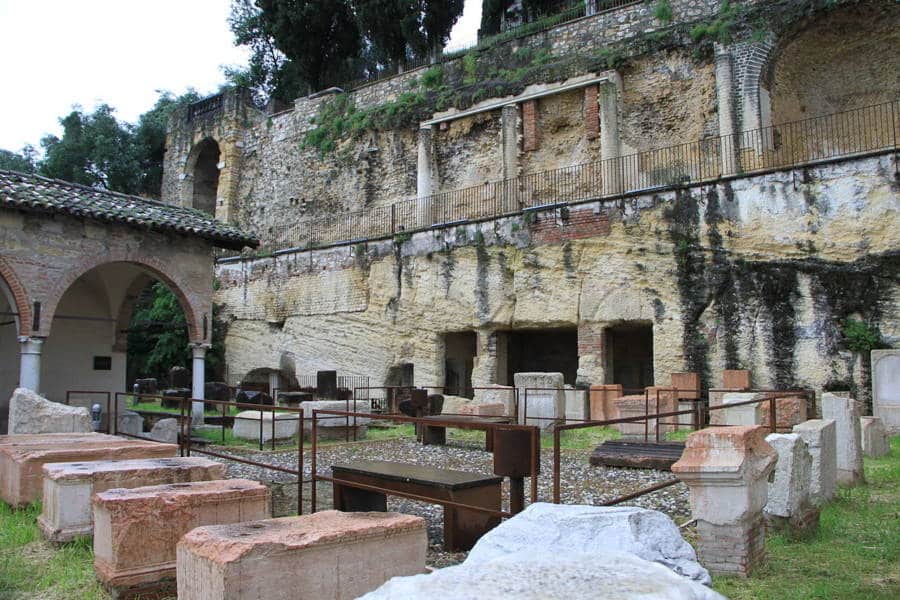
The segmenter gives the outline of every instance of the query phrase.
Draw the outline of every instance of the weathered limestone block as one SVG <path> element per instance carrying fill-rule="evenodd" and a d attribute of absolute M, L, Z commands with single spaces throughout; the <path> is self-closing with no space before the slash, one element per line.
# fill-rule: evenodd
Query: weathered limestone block
<path fill-rule="evenodd" d="M 807 420 L 808 415 L 806 398 L 799 396 L 788 396 L 776 398 L 776 428 L 781 430 L 788 429 Z M 760 423 L 768 428 L 770 421 L 770 402 L 760 402 L 761 410 Z"/>
<path fill-rule="evenodd" d="M 69 541 L 79 535 L 92 535 L 93 527 L 91 498 L 93 494 L 116 488 L 132 488 L 163 484 L 224 479 L 226 471 L 225 464 L 199 457 L 176 457 L 170 458 L 44 464 L 43 501 L 43 511 L 38 520 L 38 524 L 45 538 L 56 543 Z"/>
<path fill-rule="evenodd" d="M 871 351 L 872 395 L 874 416 L 881 418 L 888 433 L 892 435 L 900 432 L 900 349 L 880 349 Z"/>
<path fill-rule="evenodd" d="M 694 549 L 682 537 L 675 523 L 662 512 L 634 507 L 606 507 L 554 504 L 539 502 L 528 506 L 524 511 L 505 521 L 480 538 L 465 561 L 466 565 L 483 564 L 509 554 L 540 551 L 559 556 L 581 552 L 591 553 L 626 552 L 662 565 L 680 575 L 706 585 L 712 581 L 708 573 L 697 561 Z"/>
<path fill-rule="evenodd" d="M 494 403 L 492 404 L 471 404 L 462 408 L 459 414 L 477 416 L 506 416 L 506 405 L 502 403 Z"/>
<path fill-rule="evenodd" d="M 671 373 L 671 386 L 677 390 L 677 397 L 678 401 L 677 408 L 678 411 L 691 411 L 695 409 L 696 405 L 696 401 L 700 399 L 700 393 L 701 383 L 699 374 L 690 372 Z M 689 414 L 677 415 L 677 422 L 682 425 L 690 425 L 694 420 L 693 415 Z M 670 418 L 669 422 L 676 419 Z"/>
<path fill-rule="evenodd" d="M 199 527 L 187 533 L 177 545 L 177 564 L 178 596 L 180 600 L 255 600 L 261 598 L 276 600 L 302 597 L 351 600 L 377 588 L 392 577 L 413 575 L 424 572 L 427 544 L 425 521 L 419 517 L 397 513 L 324 511 L 307 515 L 234 524 Z"/>
<path fill-rule="evenodd" d="M 817 419 L 807 421 L 794 427 L 792 432 L 801 436 L 806 443 L 811 457 L 811 464 L 809 486 L 809 493 L 812 504 L 816 506 L 821 506 L 833 498 L 836 490 L 837 465 L 836 432 L 835 421 Z"/>
<path fill-rule="evenodd" d="M 9 405 L 9 417 L 8 430 L 10 434 L 84 433 L 93 432 L 90 414 L 87 408 L 69 406 L 48 400 L 28 388 L 17 388 L 13 393 Z"/>
<path fill-rule="evenodd" d="M 269 517 L 268 489 L 260 483 L 243 479 L 180 483 L 129 489 L 113 489 L 93 495 L 94 537 L 94 566 L 98 579 L 114 598 L 128 597 L 152 590 L 156 592 L 174 588 L 176 572 L 176 545 L 183 535 L 196 527 L 259 520 Z"/>
<path fill-rule="evenodd" d="M 729 390 L 739 391 L 746 390 L 751 388 L 751 371 L 747 370 L 723 370 L 723 383 L 722 388 Z"/>
<path fill-rule="evenodd" d="M 565 406 L 564 379 L 562 373 L 551 373 L 535 372 L 533 373 L 515 373 L 514 378 L 515 386 L 518 390 L 519 400 L 519 409 L 518 422 L 522 424 L 539 426 L 543 429 L 549 429 L 554 425 L 562 422 L 565 416 Z"/>
<path fill-rule="evenodd" d="M 355 427 L 356 440 L 365 437 L 371 419 L 363 416 L 352 417 L 332 415 L 317 415 L 317 438 L 323 440 L 346 439 L 347 435 L 353 440 Z M 310 436 L 312 432 L 312 418 L 314 410 L 326 410 L 344 412 L 369 413 L 370 409 L 367 403 L 341 400 L 322 400 L 320 401 L 307 402 L 303 404 L 304 414 L 304 435 Z"/>
<path fill-rule="evenodd" d="M 675 391 L 669 388 L 647 387 L 644 394 L 638 394 L 618 397 L 613 400 L 614 406 L 613 412 L 617 414 L 619 418 L 630 418 L 643 416 L 649 414 L 666 413 L 676 411 L 678 403 L 675 397 Z M 645 433 L 649 436 L 656 438 L 656 419 L 652 418 L 646 420 L 627 422 L 613 425 L 625 436 L 638 437 L 643 437 Z M 675 430 L 677 426 L 670 424 L 675 422 L 675 417 L 665 417 L 660 419 L 661 423 L 659 429 L 661 435 L 666 432 Z"/>
<path fill-rule="evenodd" d="M 41 499 L 43 488 L 43 465 L 51 463 L 174 457 L 178 450 L 177 446 L 94 433 L 72 433 L 66 434 L 12 435 L 0 436 L 0 499 L 15 507 L 22 506 Z"/>
<path fill-rule="evenodd" d="M 133 411 L 126 410 L 118 414 L 118 418 L 116 434 L 126 434 L 132 436 L 140 436 L 143 434 L 144 420 L 141 415 Z"/>
<path fill-rule="evenodd" d="M 747 404 L 726 408 L 716 412 L 724 413 L 724 419 L 721 424 L 732 426 L 749 426 L 765 424 L 762 419 L 762 403 L 757 403 L 753 404 Z M 745 402 L 756 399 L 759 395 L 752 393 L 725 393 L 722 399 L 722 405 L 729 405 Z"/>
<path fill-rule="evenodd" d="M 860 417 L 861 440 L 863 452 L 865 456 L 876 457 L 881 457 L 887 455 L 890 450 L 889 438 L 882 421 L 879 417 Z"/>
<path fill-rule="evenodd" d="M 616 408 L 615 400 L 623 396 L 623 389 L 621 384 L 608 384 L 604 385 L 592 385 L 590 388 L 590 420 L 601 421 L 619 418 L 618 412 Z"/>
<path fill-rule="evenodd" d="M 698 540 L 698 552 L 702 564 L 714 573 L 749 574 L 765 556 L 763 511 L 768 499 L 768 477 L 774 468 L 777 459 L 775 450 L 764 440 L 765 429 L 758 426 L 730 426 L 704 429 L 688 435 L 684 454 L 672 467 L 672 472 L 690 487 L 690 501 L 693 517 L 697 520 Z"/>
<path fill-rule="evenodd" d="M 713 600 L 726 600 L 723 596 L 699 583 L 680 576 L 665 567 L 625 552 L 586 553 L 576 551 L 562 555 L 537 548 L 527 552 L 505 555 L 485 563 L 470 565 L 466 563 L 437 570 L 430 574 L 394 578 L 373 592 L 362 596 L 360 600 L 432 600 L 444 598 L 456 600 L 483 600 L 487 598 L 526 600 L 567 599 L 571 600 L 592 599 Z"/>
<path fill-rule="evenodd" d="M 273 413 L 269 411 L 251 411 L 239 412 L 234 418 L 233 435 L 238 438 L 255 441 L 267 442 L 273 439 L 280 440 L 289 439 L 298 434 L 299 428 L 299 414 L 293 413 L 274 413 L 274 433 L 273 429 Z"/>
<path fill-rule="evenodd" d="M 152 439 L 162 443 L 177 444 L 178 442 L 180 430 L 178 419 L 174 418 L 166 418 L 160 420 L 154 424 L 148 436 Z"/>
<path fill-rule="evenodd" d="M 475 390 L 475 402 L 482 404 L 490 404 L 502 403 L 505 408 L 504 414 L 510 416 L 514 416 L 516 411 L 515 409 L 516 391 L 514 387 L 490 384 L 483 387 L 490 389 L 479 389 Z"/>
<path fill-rule="evenodd" d="M 854 399 L 829 393 L 824 393 L 821 400 L 823 418 L 834 420 L 837 440 L 837 483 L 843 485 L 853 485 L 864 482 L 861 436 L 858 404 Z"/>
<path fill-rule="evenodd" d="M 589 419 L 589 412 L 588 390 L 576 389 L 570 386 L 565 386 L 564 392 L 566 401 L 565 416 L 566 420 L 584 421 Z"/>
<path fill-rule="evenodd" d="M 767 522 L 778 527 L 785 526 L 800 530 L 812 530 L 818 525 L 818 511 L 812 506 L 809 496 L 809 486 L 812 458 L 806 443 L 799 434 L 776 434 L 767 435 L 766 440 L 775 450 L 778 456 L 773 480 L 768 485 L 768 501 L 764 510 Z"/>

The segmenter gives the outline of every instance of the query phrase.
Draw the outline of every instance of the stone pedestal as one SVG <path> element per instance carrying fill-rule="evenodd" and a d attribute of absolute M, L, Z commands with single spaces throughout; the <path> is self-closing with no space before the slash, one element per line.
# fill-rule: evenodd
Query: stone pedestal
<path fill-rule="evenodd" d="M 367 433 L 367 428 L 372 419 L 362 416 L 351 417 L 321 414 L 317 419 L 317 440 L 340 440 L 348 438 L 354 440 L 354 427 L 356 439 L 363 439 Z M 333 411 L 366 413 L 370 411 L 368 404 L 363 401 L 357 401 L 354 409 L 354 401 L 332 400 L 321 400 L 304 403 L 304 434 L 307 439 L 311 439 L 313 410 L 328 410 Z"/>
<path fill-rule="evenodd" d="M 490 389 L 475 389 L 475 399 L 478 403 L 486 405 L 501 403 L 504 405 L 504 415 L 514 417 L 516 412 L 515 404 L 516 396 L 516 391 L 514 387 L 497 385 L 486 385 L 485 387 Z"/>
<path fill-rule="evenodd" d="M 747 404 L 726 408 L 716 412 L 720 413 L 722 419 L 718 424 L 733 426 L 743 426 L 766 425 L 762 419 L 762 407 L 760 402 L 753 404 Z M 726 393 L 722 398 L 722 405 L 738 404 L 756 399 L 758 395 L 754 393 Z"/>
<path fill-rule="evenodd" d="M 808 417 L 807 402 L 806 398 L 799 396 L 788 396 L 776 398 L 776 428 L 781 431 L 790 430 L 793 426 L 806 421 Z M 760 424 L 769 427 L 770 402 L 766 401 L 760 403 L 761 409 L 761 419 Z"/>
<path fill-rule="evenodd" d="M 765 429 L 758 426 L 737 426 L 705 429 L 688 435 L 685 451 L 680 460 L 672 466 L 672 472 L 690 487 L 690 500 L 693 517 L 697 520 L 699 538 L 697 546 L 701 563 L 713 573 L 748 575 L 764 557 L 764 537 L 763 510 L 768 498 L 768 478 L 776 462 L 776 452 L 765 440 Z"/>
<path fill-rule="evenodd" d="M 834 420 L 809 420 L 794 427 L 792 432 L 799 435 L 806 442 L 811 458 L 810 478 L 808 488 L 811 503 L 816 506 L 821 506 L 833 498 L 836 490 L 836 476 L 837 469 L 836 460 L 836 430 Z"/>
<path fill-rule="evenodd" d="M 592 385 L 590 388 L 590 416 L 591 420 L 599 421 L 610 420 L 619 418 L 615 400 L 623 396 L 623 388 L 621 384 L 608 384 L 604 385 Z"/>
<path fill-rule="evenodd" d="M 677 411 L 687 411 L 694 410 L 696 405 L 695 401 L 700 400 L 701 384 L 699 373 L 683 372 L 683 373 L 671 373 L 671 387 L 675 388 L 678 400 L 677 407 Z M 692 424 L 695 418 L 690 414 L 686 414 L 677 416 L 678 424 L 687 426 Z M 676 418 L 668 418 L 669 422 Z"/>
<path fill-rule="evenodd" d="M 0 499 L 15 507 L 23 506 L 41 499 L 43 488 L 43 466 L 48 463 L 174 457 L 178 450 L 177 446 L 94 433 L 75 434 L 0 435 Z"/>
<path fill-rule="evenodd" d="M 424 572 L 427 544 L 425 522 L 422 518 L 394 513 L 344 513 L 336 511 L 324 511 L 308 515 L 235 524 L 200 527 L 187 533 L 177 546 L 178 596 L 180 600 L 292 600 L 299 597 L 341 600 L 351 600 L 377 588 L 392 577 L 413 575 Z"/>
<path fill-rule="evenodd" d="M 862 458 L 861 436 L 858 404 L 854 399 L 829 393 L 824 393 L 821 398 L 823 418 L 835 421 L 837 444 L 837 483 L 843 485 L 855 485 L 864 481 Z"/>
<path fill-rule="evenodd" d="M 298 434 L 299 428 L 299 414 L 293 413 L 273 413 L 269 411 L 254 411 L 242 411 L 235 416 L 233 430 L 233 435 L 238 438 L 257 442 L 262 441 L 263 443 L 273 440 L 287 440 Z M 274 416 L 274 429 L 273 426 L 273 414 Z"/>
<path fill-rule="evenodd" d="M 812 459 L 806 443 L 799 434 L 769 434 L 765 440 L 776 450 L 778 457 L 773 480 L 768 485 L 768 501 L 764 510 L 767 523 L 774 528 L 787 528 L 806 533 L 814 530 L 818 525 L 818 510 L 812 505 L 809 495 L 809 487 Z"/>
<path fill-rule="evenodd" d="M 876 457 L 881 457 L 887 455 L 890 450 L 889 439 L 882 421 L 879 417 L 860 417 L 861 440 L 863 453 L 865 456 Z"/>
<path fill-rule="evenodd" d="M 116 488 L 132 488 L 163 484 L 224 479 L 226 471 L 225 464 L 199 457 L 176 457 L 171 458 L 71 463 L 55 463 L 44 465 L 43 511 L 37 522 L 44 537 L 53 542 L 60 543 L 69 541 L 80 535 L 93 535 L 93 527 L 91 499 L 93 494 Z"/>
<path fill-rule="evenodd" d="M 874 416 L 881 418 L 888 433 L 893 435 L 900 432 L 900 349 L 871 350 L 872 395 Z"/>
<path fill-rule="evenodd" d="M 562 423 L 565 416 L 565 408 L 564 379 L 561 373 L 530 372 L 532 373 L 515 373 L 514 378 L 515 386 L 518 390 L 519 398 L 519 406 L 518 423 L 528 425 L 537 426 L 544 430 L 548 430 L 558 423 Z"/>
<path fill-rule="evenodd" d="M 94 567 L 98 579 L 114 599 L 169 592 L 175 587 L 176 567 L 176 545 L 182 536 L 196 527 L 258 520 L 270 517 L 268 489 L 260 483 L 241 479 L 172 484 L 131 489 L 112 489 L 95 495 L 93 499 L 94 533 Z"/>

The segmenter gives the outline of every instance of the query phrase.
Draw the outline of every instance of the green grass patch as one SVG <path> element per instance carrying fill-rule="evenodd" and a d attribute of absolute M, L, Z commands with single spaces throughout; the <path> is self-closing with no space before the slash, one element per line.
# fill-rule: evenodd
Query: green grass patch
<path fill-rule="evenodd" d="M 109 599 L 96 580 L 93 569 L 92 545 L 90 538 L 81 538 L 58 547 L 53 547 L 43 542 L 36 524 L 36 519 L 41 511 L 39 502 L 20 510 L 13 510 L 0 501 L 0 598 L 36 598 L 86 600 Z"/>
<path fill-rule="evenodd" d="M 569 430 L 563 430 L 560 435 L 560 448 L 565 449 L 592 449 L 605 441 L 609 440 L 618 439 L 621 435 L 619 431 L 610 427 L 590 427 L 586 428 Z M 541 447 L 547 449 L 553 449 L 553 436 L 544 434 L 541 438 Z"/>
<path fill-rule="evenodd" d="M 163 407 L 160 402 L 148 401 L 150 402 L 141 402 L 128 405 L 128 410 L 139 411 L 158 412 L 177 415 L 181 412 L 179 408 L 173 408 Z M 233 416 L 244 410 L 251 410 L 249 409 L 241 409 L 234 407 L 227 407 L 226 416 Z M 205 410 L 204 414 L 208 416 L 222 416 L 221 407 L 216 410 Z"/>
<path fill-rule="evenodd" d="M 714 588 L 733 600 L 808 600 L 819 599 L 838 600 L 847 599 L 886 600 L 900 597 L 900 435 L 892 438 L 892 450 L 888 457 L 864 460 L 867 485 L 854 488 L 841 488 L 835 499 L 821 511 L 819 531 L 807 539 L 795 539 L 785 534 L 768 535 L 766 545 L 769 560 L 748 579 L 729 577 L 714 577 Z"/>

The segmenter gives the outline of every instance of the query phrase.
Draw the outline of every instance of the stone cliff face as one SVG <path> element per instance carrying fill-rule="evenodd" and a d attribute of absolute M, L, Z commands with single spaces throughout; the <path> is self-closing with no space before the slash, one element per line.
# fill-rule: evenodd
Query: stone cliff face
<path fill-rule="evenodd" d="M 851 316 L 877 323 L 887 340 L 900 340 L 900 254 L 895 233 L 899 224 L 897 185 L 890 155 L 738 179 L 713 185 L 538 213 L 535 217 L 518 216 L 411 235 L 410 239 L 389 240 L 219 264 L 217 297 L 230 321 L 226 343 L 230 377 L 236 380 L 254 368 L 282 369 L 287 362 L 298 375 L 325 369 L 371 376 L 373 385 L 381 385 L 393 364 L 414 363 L 417 384 L 443 385 L 445 373 L 444 333 L 468 331 L 478 332 L 472 384 L 506 383 L 505 356 L 496 336 L 519 330 L 577 330 L 578 383 L 603 383 L 612 379 L 607 332 L 627 324 L 652 327 L 652 370 L 657 384 L 668 384 L 671 371 L 700 371 L 705 385 L 716 386 L 723 368 L 752 368 L 756 387 L 824 386 L 830 383 L 860 382 L 862 367 L 841 344 L 841 321 Z"/>

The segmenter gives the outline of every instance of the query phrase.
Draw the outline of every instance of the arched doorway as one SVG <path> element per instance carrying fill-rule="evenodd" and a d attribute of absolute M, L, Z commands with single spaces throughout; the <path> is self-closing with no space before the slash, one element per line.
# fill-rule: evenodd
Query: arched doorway
<path fill-rule="evenodd" d="M 193 178 L 192 207 L 212 215 L 216 214 L 217 196 L 219 177 L 220 149 L 218 143 L 211 138 L 206 138 L 196 145 L 192 152 L 193 160 L 189 161 L 189 173 Z"/>
<path fill-rule="evenodd" d="M 7 403 L 18 382 L 19 374 L 18 343 L 19 321 L 20 316 L 15 299 L 9 286 L 4 278 L 0 275 L 0 434 L 5 434 L 7 430 Z"/>

